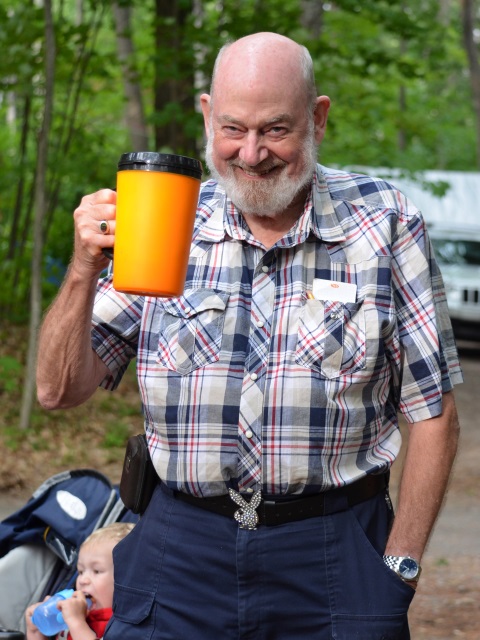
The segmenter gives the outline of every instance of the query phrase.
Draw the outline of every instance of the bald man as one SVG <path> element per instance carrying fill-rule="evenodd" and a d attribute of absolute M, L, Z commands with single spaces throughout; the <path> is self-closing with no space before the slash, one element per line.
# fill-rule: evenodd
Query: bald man
<path fill-rule="evenodd" d="M 178 299 L 124 295 L 113 290 L 111 275 L 96 281 L 107 263 L 101 248 L 114 246 L 116 193 L 107 189 L 84 197 L 75 214 L 75 250 L 63 287 L 45 319 L 41 335 L 37 377 L 39 401 L 47 408 L 75 406 L 90 397 L 98 385 L 114 390 L 131 360 L 136 358 L 149 449 L 159 480 L 148 508 L 130 536 L 116 547 L 114 613 L 105 640 L 320 639 L 352 640 L 409 639 L 407 612 L 421 572 L 420 562 L 444 496 L 457 445 L 458 424 L 452 388 L 462 378 L 446 306 L 444 290 L 420 212 L 402 194 L 380 179 L 329 169 L 317 163 L 317 150 L 325 134 L 330 99 L 317 95 L 311 57 L 306 49 L 284 36 L 260 32 L 223 47 L 216 61 L 210 95 L 200 96 L 207 135 L 206 160 L 212 177 L 201 186 L 185 291 Z M 409 441 L 395 520 L 388 492 L 388 475 L 401 447 L 397 413 L 402 412 L 409 424 Z M 108 234 L 99 227 L 108 220 Z"/>

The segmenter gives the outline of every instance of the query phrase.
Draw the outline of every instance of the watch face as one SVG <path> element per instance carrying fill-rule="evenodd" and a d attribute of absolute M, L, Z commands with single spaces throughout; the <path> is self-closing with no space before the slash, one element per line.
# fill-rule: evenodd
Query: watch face
<path fill-rule="evenodd" d="M 399 565 L 398 570 L 403 579 L 408 580 L 414 580 L 418 575 L 419 571 L 419 567 L 417 563 L 414 559 L 410 558 L 403 558 Z"/>

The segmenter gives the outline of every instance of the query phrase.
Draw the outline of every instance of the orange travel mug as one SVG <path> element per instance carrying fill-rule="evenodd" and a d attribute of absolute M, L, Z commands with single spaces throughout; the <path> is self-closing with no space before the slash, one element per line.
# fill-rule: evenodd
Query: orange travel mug
<path fill-rule="evenodd" d="M 119 291 L 143 295 L 171 297 L 181 296 L 184 289 L 202 172 L 201 161 L 183 156 L 150 152 L 133 152 L 122 155 L 118 164 L 117 183 L 117 203 L 113 274 L 113 287 Z"/>

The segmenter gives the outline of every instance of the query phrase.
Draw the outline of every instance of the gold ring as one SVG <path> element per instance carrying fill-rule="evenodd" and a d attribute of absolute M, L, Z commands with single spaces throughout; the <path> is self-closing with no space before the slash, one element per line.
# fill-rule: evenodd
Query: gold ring
<path fill-rule="evenodd" d="M 104 220 L 101 220 L 99 223 L 99 228 L 101 232 L 105 235 L 109 234 L 110 230 L 110 226 L 108 221 Z"/>

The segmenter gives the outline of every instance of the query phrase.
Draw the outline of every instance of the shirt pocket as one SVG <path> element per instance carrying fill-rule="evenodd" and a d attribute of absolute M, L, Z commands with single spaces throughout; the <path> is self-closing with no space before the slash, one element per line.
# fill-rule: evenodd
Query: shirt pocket
<path fill-rule="evenodd" d="M 159 330 L 158 362 L 170 370 L 185 375 L 195 370 L 217 361 L 220 353 L 225 315 L 229 294 L 209 289 L 186 290 L 183 296 L 177 298 L 165 299 L 160 302 L 163 312 Z"/>
<path fill-rule="evenodd" d="M 350 374 L 366 367 L 366 339 L 364 306 L 363 301 L 352 303 L 345 303 L 327 300 L 313 300 L 307 299 L 303 307 L 299 320 L 298 338 L 295 358 L 297 363 L 318 372 L 327 378 L 336 378 L 340 376 Z"/>

